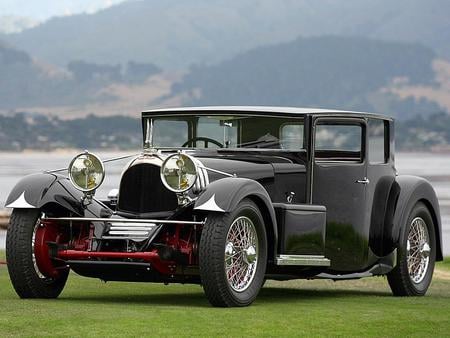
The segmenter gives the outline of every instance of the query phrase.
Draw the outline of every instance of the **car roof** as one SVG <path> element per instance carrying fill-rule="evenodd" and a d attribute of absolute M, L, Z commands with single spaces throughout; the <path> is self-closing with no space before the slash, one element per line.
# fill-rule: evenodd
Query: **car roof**
<path fill-rule="evenodd" d="M 392 120 L 392 118 L 388 116 L 372 113 L 343 110 L 316 108 L 284 107 L 268 106 L 201 106 L 199 107 L 190 107 L 168 108 L 146 110 L 142 112 L 142 117 L 165 114 L 169 113 L 179 115 L 184 115 L 191 112 L 208 113 L 232 112 L 246 115 L 247 114 L 251 115 L 256 113 L 260 114 L 275 115 L 313 115 L 342 116 L 342 115 L 354 117 L 368 117 L 387 120 Z"/>

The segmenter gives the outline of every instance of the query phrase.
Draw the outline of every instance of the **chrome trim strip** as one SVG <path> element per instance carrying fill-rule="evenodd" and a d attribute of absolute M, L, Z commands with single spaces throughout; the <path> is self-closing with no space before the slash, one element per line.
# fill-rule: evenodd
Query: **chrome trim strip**
<path fill-rule="evenodd" d="M 119 224 L 114 222 L 111 226 L 110 229 L 113 230 L 143 230 L 152 229 L 157 225 L 153 223 L 145 224 L 132 224 L 129 226 L 125 225 L 127 224 L 122 224 L 118 226 L 115 224 Z"/>
<path fill-rule="evenodd" d="M 199 192 L 205 189 L 209 184 L 209 177 L 208 173 L 203 164 L 199 159 L 194 157 L 194 158 L 197 163 L 198 171 L 197 175 L 197 179 L 195 185 L 197 192 Z"/>
<path fill-rule="evenodd" d="M 41 220 L 46 221 L 46 220 L 51 221 L 61 221 L 84 222 L 97 222 L 120 223 L 143 223 L 164 224 L 174 224 L 197 225 L 203 225 L 206 223 L 203 221 L 192 221 L 170 220 L 144 219 L 131 219 L 109 218 L 77 217 L 60 217 L 58 218 L 45 218 Z"/>
<path fill-rule="evenodd" d="M 215 169 L 214 169 L 207 167 L 203 166 L 199 166 L 199 168 L 204 169 L 208 171 L 211 171 L 216 173 L 221 174 L 225 176 L 231 177 L 235 177 L 235 174 L 231 174 Z"/>
<path fill-rule="evenodd" d="M 124 236 L 102 236 L 101 238 L 97 238 L 95 239 L 102 240 L 129 240 L 141 242 L 144 240 L 146 240 L 150 237 L 146 236 L 132 236 L 128 237 Z"/>
<path fill-rule="evenodd" d="M 323 256 L 315 255 L 278 255 L 276 260 L 276 264 L 286 266 L 284 265 L 303 266 L 330 266 L 330 260 Z"/>
<path fill-rule="evenodd" d="M 113 231 L 141 231 L 148 232 L 154 230 L 154 229 L 156 225 L 155 226 L 143 227 L 138 227 L 134 226 L 128 227 L 124 226 L 118 227 L 112 226 L 110 227 L 109 232 L 110 233 Z"/>
<path fill-rule="evenodd" d="M 142 236 L 144 237 L 149 235 L 149 231 L 121 231 L 111 230 L 107 233 L 110 235 L 115 236 L 121 235 L 130 237 L 135 236 Z"/>

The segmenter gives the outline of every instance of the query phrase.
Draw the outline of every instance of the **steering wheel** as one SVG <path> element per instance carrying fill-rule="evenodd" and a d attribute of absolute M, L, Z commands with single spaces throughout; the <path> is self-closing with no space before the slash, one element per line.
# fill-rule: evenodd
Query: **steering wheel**
<path fill-rule="evenodd" d="M 194 142 L 200 141 L 204 142 L 205 149 L 206 148 L 208 148 L 208 143 L 211 143 L 216 145 L 221 148 L 223 148 L 223 145 L 219 142 L 216 140 L 206 137 L 194 137 L 184 142 L 186 143 L 183 143 L 182 147 L 191 146 L 193 146 Z"/>

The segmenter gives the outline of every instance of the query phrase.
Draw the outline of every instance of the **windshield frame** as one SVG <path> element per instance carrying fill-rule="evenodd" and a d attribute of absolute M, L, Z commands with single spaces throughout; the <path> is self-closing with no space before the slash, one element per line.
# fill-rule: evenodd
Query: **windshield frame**
<path fill-rule="evenodd" d="M 306 152 L 307 146 L 307 134 L 305 128 L 305 115 L 294 116 L 290 115 L 262 114 L 254 113 L 256 114 L 241 113 L 230 111 L 224 111 L 216 112 L 208 111 L 209 112 L 198 111 L 200 112 L 192 111 L 188 113 L 178 113 L 174 114 L 166 113 L 142 116 L 142 121 L 143 141 L 144 149 L 149 148 L 153 148 L 163 150 L 203 150 L 232 151 L 236 151 L 240 152 L 247 151 L 278 152 Z M 287 123 L 285 120 L 295 121 L 295 124 L 299 124 L 303 125 L 303 138 L 302 147 L 297 149 L 269 148 L 234 147 L 224 148 L 179 147 L 153 146 L 154 124 L 155 119 L 173 118 L 179 120 L 184 120 L 183 116 L 187 122 L 194 117 L 206 117 L 208 116 L 230 116 L 242 118 L 249 118 L 254 117 L 283 119 L 285 121 L 280 125 L 284 125 Z M 193 134 L 193 130 L 188 131 Z"/>

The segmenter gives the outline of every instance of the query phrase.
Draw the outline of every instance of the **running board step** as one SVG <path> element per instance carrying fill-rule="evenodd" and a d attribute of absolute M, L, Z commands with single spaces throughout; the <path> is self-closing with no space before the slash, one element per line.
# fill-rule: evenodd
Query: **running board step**
<path fill-rule="evenodd" d="M 276 261 L 276 265 L 287 266 L 330 266 L 330 260 L 323 256 L 311 255 L 278 255 Z"/>

